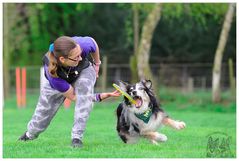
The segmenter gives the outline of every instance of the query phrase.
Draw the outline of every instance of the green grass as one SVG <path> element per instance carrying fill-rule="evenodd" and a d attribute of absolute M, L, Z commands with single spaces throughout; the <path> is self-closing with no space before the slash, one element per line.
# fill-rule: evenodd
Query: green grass
<path fill-rule="evenodd" d="M 205 158 L 208 141 L 208 135 L 214 132 L 222 132 L 232 137 L 230 144 L 230 149 L 232 153 L 231 157 L 236 157 L 236 115 L 235 111 L 236 105 L 234 102 L 226 104 L 214 104 L 207 102 L 207 97 L 197 95 L 193 96 L 188 96 L 192 103 L 186 99 L 187 95 L 175 95 L 171 94 L 170 98 L 175 96 L 175 100 L 169 100 L 166 96 L 162 96 L 162 103 L 167 113 L 173 118 L 185 121 L 187 125 L 186 129 L 179 131 L 164 126 L 160 131 L 168 136 L 168 141 L 157 146 L 151 144 L 145 139 L 141 139 L 139 143 L 131 145 L 125 144 L 120 140 L 115 129 L 116 123 L 115 109 L 120 101 L 110 102 L 96 103 L 88 121 L 83 141 L 84 145 L 83 149 L 77 149 L 71 148 L 71 130 L 73 123 L 73 118 L 74 110 L 72 106 L 69 110 L 61 107 L 57 114 L 46 131 L 41 134 L 37 140 L 26 142 L 21 142 L 17 141 L 20 135 L 26 130 L 26 126 L 34 111 L 34 107 L 37 100 L 37 96 L 33 96 L 28 102 L 28 108 L 24 109 L 16 109 L 14 99 L 5 101 L 5 106 L 3 112 L 3 157 L 6 158 Z"/>

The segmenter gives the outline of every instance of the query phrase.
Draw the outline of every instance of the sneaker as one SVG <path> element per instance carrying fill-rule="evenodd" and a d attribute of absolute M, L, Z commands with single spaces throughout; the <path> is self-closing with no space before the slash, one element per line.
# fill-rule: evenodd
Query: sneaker
<path fill-rule="evenodd" d="M 25 134 L 28 132 L 26 132 L 17 140 L 22 141 L 32 140 Z"/>
<path fill-rule="evenodd" d="M 83 144 L 81 140 L 76 138 L 73 138 L 72 141 L 72 147 L 75 148 L 79 148 L 83 147 Z"/>

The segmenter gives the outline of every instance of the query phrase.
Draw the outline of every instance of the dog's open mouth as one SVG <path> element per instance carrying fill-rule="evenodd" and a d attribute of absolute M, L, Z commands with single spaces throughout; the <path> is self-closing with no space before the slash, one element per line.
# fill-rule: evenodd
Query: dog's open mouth
<path fill-rule="evenodd" d="M 138 96 L 136 96 L 132 98 L 136 101 L 136 106 L 135 104 L 136 108 L 140 108 L 142 106 L 143 102 L 142 98 Z"/>

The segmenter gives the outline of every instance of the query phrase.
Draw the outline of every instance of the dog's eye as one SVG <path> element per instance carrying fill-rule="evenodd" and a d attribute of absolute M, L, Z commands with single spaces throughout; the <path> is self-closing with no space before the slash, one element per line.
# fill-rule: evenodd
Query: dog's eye
<path fill-rule="evenodd" d="M 127 93 L 131 93 L 133 90 L 132 89 L 128 89 L 127 92 Z"/>

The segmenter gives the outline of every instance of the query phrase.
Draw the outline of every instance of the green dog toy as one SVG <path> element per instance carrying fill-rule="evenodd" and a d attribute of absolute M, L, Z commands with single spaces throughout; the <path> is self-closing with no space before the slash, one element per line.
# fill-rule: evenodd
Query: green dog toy
<path fill-rule="evenodd" d="M 134 104 L 137 104 L 137 102 L 127 93 L 120 88 L 117 84 L 113 84 L 113 87 L 117 90 L 124 96 L 127 98 L 128 98 L 129 101 Z"/>

